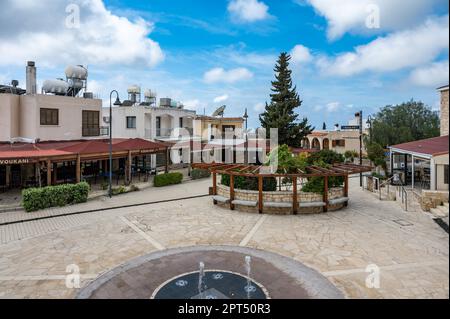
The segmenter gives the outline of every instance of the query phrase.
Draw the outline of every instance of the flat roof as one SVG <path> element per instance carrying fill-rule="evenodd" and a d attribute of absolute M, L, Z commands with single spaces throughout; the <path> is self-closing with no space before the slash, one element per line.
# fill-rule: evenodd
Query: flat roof
<path fill-rule="evenodd" d="M 438 91 L 442 91 L 449 90 L 449 85 L 447 85 L 437 88 Z"/>
<path fill-rule="evenodd" d="M 427 139 L 405 143 L 391 146 L 390 149 L 394 151 L 399 151 L 410 154 L 414 153 L 421 155 L 436 156 L 450 153 L 449 152 L 449 135 Z"/>

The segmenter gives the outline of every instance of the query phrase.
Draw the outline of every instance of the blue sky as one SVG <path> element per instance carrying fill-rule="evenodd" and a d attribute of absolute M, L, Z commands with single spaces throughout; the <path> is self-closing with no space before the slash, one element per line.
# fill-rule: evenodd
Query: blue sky
<path fill-rule="evenodd" d="M 156 91 L 159 97 L 171 97 L 202 113 L 210 114 L 219 106 L 227 104 L 227 116 L 243 115 L 245 107 L 249 109 L 251 127 L 259 126 L 258 116 L 269 97 L 274 64 L 279 53 L 284 51 L 292 53 L 293 78 L 303 102 L 297 112 L 321 130 L 323 121 L 331 128 L 335 123 L 346 124 L 360 108 L 367 114 L 375 113 L 379 107 L 413 99 L 420 100 L 437 109 L 439 97 L 435 88 L 448 83 L 448 0 L 282 0 L 192 0 L 150 0 L 146 1 L 126 0 L 65 0 L 22 1 L 4 0 L 6 9 L 0 13 L 0 64 L 0 83 L 7 83 L 14 78 L 24 83 L 24 67 L 26 60 L 37 60 L 39 82 L 63 76 L 64 67 L 69 64 L 89 65 L 90 74 L 89 85 L 91 90 L 106 100 L 110 90 L 117 89 L 125 98 L 127 85 L 137 84 Z M 67 18 L 72 12 L 70 4 L 78 5 L 81 22 L 75 26 L 67 26 Z M 52 8 L 51 16 L 47 8 Z"/>

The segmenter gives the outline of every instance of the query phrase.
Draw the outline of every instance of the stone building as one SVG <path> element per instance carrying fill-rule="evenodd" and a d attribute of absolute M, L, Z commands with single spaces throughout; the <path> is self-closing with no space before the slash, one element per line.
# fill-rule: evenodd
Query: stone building
<path fill-rule="evenodd" d="M 448 85 L 438 88 L 438 90 L 441 94 L 441 136 L 444 136 L 449 135 L 449 85 Z"/>

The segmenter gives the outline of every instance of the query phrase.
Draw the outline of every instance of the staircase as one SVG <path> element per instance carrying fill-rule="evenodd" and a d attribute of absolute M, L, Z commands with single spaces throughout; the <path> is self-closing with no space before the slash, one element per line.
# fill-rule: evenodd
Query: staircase
<path fill-rule="evenodd" d="M 449 216 L 449 203 L 444 203 L 444 204 L 435 208 L 433 208 L 429 211 L 437 218 L 445 218 Z"/>

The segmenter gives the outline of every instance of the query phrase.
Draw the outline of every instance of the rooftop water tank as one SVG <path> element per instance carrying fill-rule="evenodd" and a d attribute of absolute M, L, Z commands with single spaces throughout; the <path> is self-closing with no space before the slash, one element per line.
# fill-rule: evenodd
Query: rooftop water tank
<path fill-rule="evenodd" d="M 42 90 L 46 93 L 50 93 L 58 95 L 66 95 L 69 89 L 69 84 L 65 81 L 61 79 L 58 79 L 54 80 L 46 80 L 43 84 Z"/>
<path fill-rule="evenodd" d="M 88 70 L 84 67 L 80 65 L 76 66 L 69 66 L 65 69 L 65 73 L 67 78 L 73 78 L 82 80 L 86 80 L 88 76 Z"/>
<path fill-rule="evenodd" d="M 139 86 L 135 85 L 129 87 L 127 92 L 130 94 L 140 94 L 141 92 L 141 88 Z"/>

